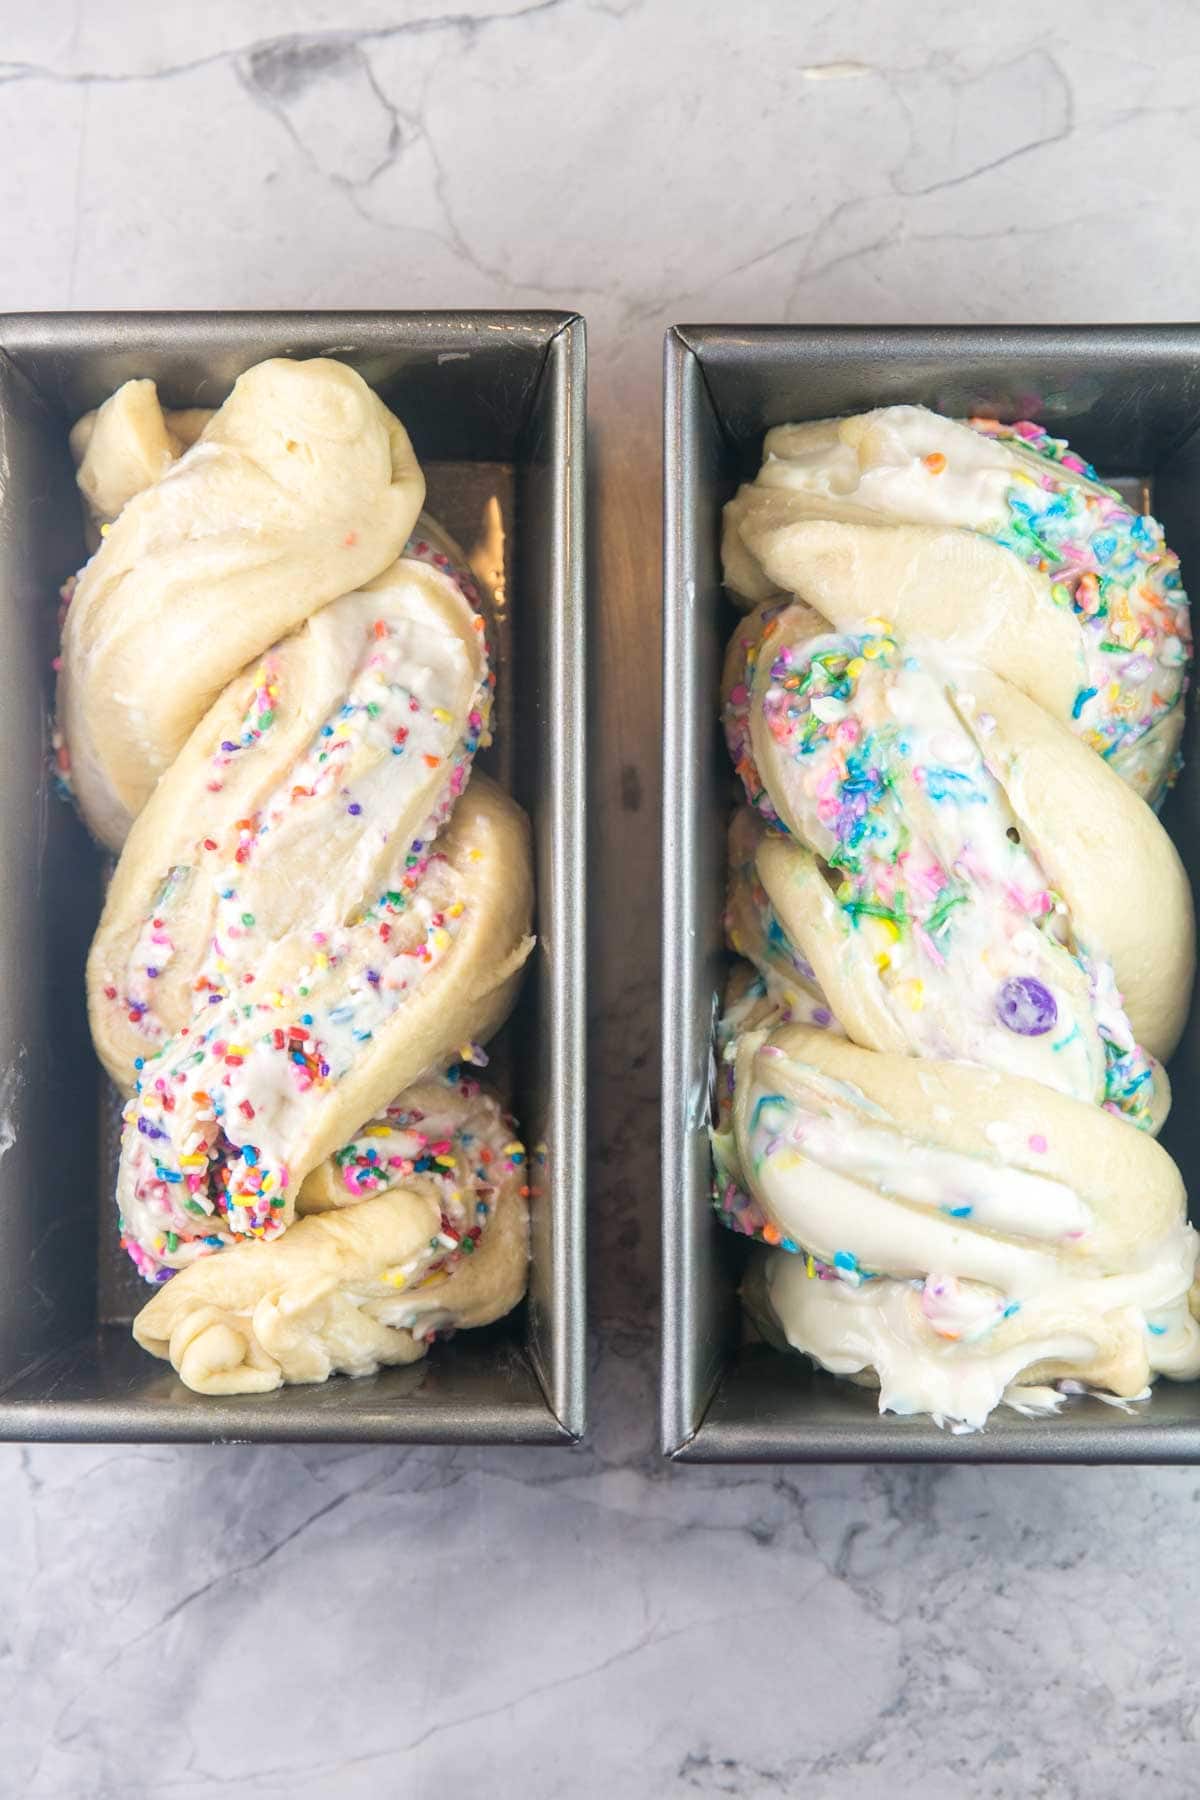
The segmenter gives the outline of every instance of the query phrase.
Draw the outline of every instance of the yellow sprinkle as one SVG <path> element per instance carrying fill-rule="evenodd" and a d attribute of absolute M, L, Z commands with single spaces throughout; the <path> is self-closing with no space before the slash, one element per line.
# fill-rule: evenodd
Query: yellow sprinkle
<path fill-rule="evenodd" d="M 435 707 L 431 709 L 433 718 L 440 723 L 447 723 L 451 722 L 451 713 L 440 707 Z"/>
<path fill-rule="evenodd" d="M 182 1156 L 178 1159 L 181 1168 L 203 1168 L 207 1162 L 207 1157 L 203 1154 Z"/>
<path fill-rule="evenodd" d="M 873 616 L 865 621 L 866 629 L 880 635 L 887 635 L 893 630 L 890 622 L 878 616 Z"/>
<path fill-rule="evenodd" d="M 813 1255 L 807 1254 L 805 1261 L 806 1274 L 809 1279 L 815 1278 L 816 1271 Z"/>
<path fill-rule="evenodd" d="M 914 1011 L 922 1011 L 924 1003 L 924 984 L 920 979 L 914 978 L 898 985 L 898 990 L 910 1008 Z"/>
<path fill-rule="evenodd" d="M 735 930 L 731 930 L 729 934 L 731 947 L 740 954 L 744 952 L 744 941 L 739 933 Z"/>
<path fill-rule="evenodd" d="M 473 847 L 468 853 L 470 860 L 475 861 L 483 860 L 483 851 Z"/>
<path fill-rule="evenodd" d="M 319 951 L 315 959 L 316 967 L 321 970 L 327 969 L 329 965 L 329 961 L 327 953 L 323 951 Z"/>
<path fill-rule="evenodd" d="M 863 674 L 865 667 L 865 663 L 862 657 L 855 657 L 848 664 L 846 670 L 846 674 L 850 679 L 855 680 Z"/>
<path fill-rule="evenodd" d="M 875 964 L 878 972 L 882 974 L 888 970 L 891 966 L 891 958 L 886 952 L 880 951 L 875 955 Z"/>
<path fill-rule="evenodd" d="M 406 1284 L 406 1277 L 400 1269 L 385 1271 L 383 1278 L 388 1284 L 402 1290 Z"/>
<path fill-rule="evenodd" d="M 104 538 L 108 536 L 111 530 L 111 524 L 106 522 L 101 524 L 99 529 L 101 537 Z"/>
<path fill-rule="evenodd" d="M 875 660 L 882 654 L 884 646 L 884 639 L 866 641 L 863 646 L 863 656 L 871 660 Z"/>
<path fill-rule="evenodd" d="M 431 941 L 434 947 L 439 950 L 444 950 L 449 946 L 450 940 L 449 934 L 441 927 L 435 929 L 431 935 Z"/>
<path fill-rule="evenodd" d="M 891 919 L 878 918 L 870 921 L 873 931 L 886 942 L 893 943 L 899 941 L 900 933 L 898 925 Z"/>
<path fill-rule="evenodd" d="M 434 1158 L 434 1162 L 439 1168 L 452 1169 L 455 1165 L 453 1155 L 443 1154 Z"/>
<path fill-rule="evenodd" d="M 454 917 L 461 916 L 465 909 L 464 903 L 456 901 L 445 909 L 447 916 Z"/>
<path fill-rule="evenodd" d="M 366 1125 L 361 1135 L 372 1136 L 378 1136 L 389 1135 L 391 1127 L 385 1124 Z"/>

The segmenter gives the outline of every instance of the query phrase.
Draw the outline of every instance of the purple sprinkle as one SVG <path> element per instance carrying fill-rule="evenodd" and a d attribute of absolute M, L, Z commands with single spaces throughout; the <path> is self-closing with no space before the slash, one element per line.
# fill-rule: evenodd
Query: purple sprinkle
<path fill-rule="evenodd" d="M 208 1005 L 216 1005 L 220 1004 L 221 995 L 214 993 L 210 993 L 208 996 Z"/>
<path fill-rule="evenodd" d="M 356 816 L 361 814 L 362 809 L 360 803 L 354 802 L 348 808 L 349 814 Z"/>
<path fill-rule="evenodd" d="M 157 978 L 159 975 L 159 968 L 148 966 L 145 971 L 148 978 L 153 979 Z"/>
<path fill-rule="evenodd" d="M 234 742 L 227 740 L 223 740 L 221 744 L 221 750 L 227 753 L 232 753 L 237 747 Z"/>
<path fill-rule="evenodd" d="M 413 840 L 411 848 L 413 853 L 418 853 L 423 849 L 424 845 L 422 840 Z"/>
<path fill-rule="evenodd" d="M 824 1028 L 829 1026 L 832 1022 L 832 1015 L 828 1008 L 822 1007 L 813 1008 L 812 1018 L 813 1023 Z"/>
<path fill-rule="evenodd" d="M 1058 1011 L 1054 996 L 1043 983 L 1033 977 L 1021 976 L 1006 981 L 999 990 L 996 1006 L 997 1016 L 1008 1029 L 1022 1036 L 1040 1036 L 1051 1030 L 1057 1022 Z"/>

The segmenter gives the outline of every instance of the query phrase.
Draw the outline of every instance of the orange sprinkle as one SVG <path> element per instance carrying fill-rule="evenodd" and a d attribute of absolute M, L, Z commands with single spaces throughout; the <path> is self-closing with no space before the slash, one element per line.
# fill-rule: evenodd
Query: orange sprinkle
<path fill-rule="evenodd" d="M 344 547 L 354 547 L 357 543 L 358 539 L 356 530 L 348 531 L 343 541 Z"/>
<path fill-rule="evenodd" d="M 423 758 L 426 765 L 432 769 L 438 767 L 441 759 L 433 754 L 426 753 Z"/>
<path fill-rule="evenodd" d="M 376 639 L 381 639 L 387 636 L 387 624 L 381 619 L 375 621 L 373 627 L 373 633 Z"/>
<path fill-rule="evenodd" d="M 939 475 L 945 470 L 947 459 L 943 453 L 935 451 L 926 455 L 923 459 L 924 465 L 931 475 Z"/>
<path fill-rule="evenodd" d="M 764 1241 L 771 1245 L 777 1245 L 781 1240 L 782 1234 L 774 1224 L 767 1222 L 762 1229 L 762 1234 Z"/>

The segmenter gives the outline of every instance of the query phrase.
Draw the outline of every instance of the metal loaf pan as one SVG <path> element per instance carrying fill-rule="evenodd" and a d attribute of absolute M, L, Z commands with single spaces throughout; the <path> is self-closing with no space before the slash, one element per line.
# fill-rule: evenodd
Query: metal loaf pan
<path fill-rule="evenodd" d="M 744 1248 L 711 1216 L 707 1134 L 712 1020 L 727 963 L 721 932 L 725 830 L 734 787 L 718 725 L 720 657 L 735 619 L 720 584 L 719 532 L 721 503 L 758 468 L 763 433 L 774 424 L 854 412 L 889 403 L 916 402 L 959 416 L 980 413 L 1042 421 L 1114 480 L 1146 487 L 1195 596 L 1200 591 L 1200 327 L 867 329 L 679 326 L 668 333 L 665 350 L 663 1154 L 664 1338 L 661 1409 L 663 1452 L 691 1461 L 1200 1462 L 1200 1386 L 1159 1382 L 1150 1401 L 1126 1412 L 1092 1399 L 1071 1401 L 1056 1418 L 1028 1420 L 1001 1408 L 981 1433 L 955 1436 L 923 1418 L 880 1417 L 873 1394 L 818 1372 L 805 1360 L 750 1341 L 736 1302 Z M 1163 1139 L 1180 1165 L 1200 1218 L 1200 1017 L 1194 1005 L 1185 1039 L 1171 1066 L 1175 1106 Z M 1163 814 L 1195 885 L 1200 871 L 1200 754 L 1192 719 L 1187 767 Z"/>
<path fill-rule="evenodd" d="M 566 313 L 382 313 L 25 315 L 0 318 L 0 1019 L 0 1438 L 122 1440 L 562 1443 L 576 1441 L 584 1426 L 584 604 L 585 353 L 583 320 Z M 353 365 L 405 421 L 429 478 L 429 506 L 465 542 L 483 546 L 502 582 L 499 727 L 494 766 L 532 816 L 535 835 L 539 943 L 517 1012 L 493 1059 L 529 1143 L 534 1222 L 530 1298 L 508 1321 L 437 1346 L 421 1365 L 227 1401 L 197 1396 L 131 1342 L 126 1322 L 144 1295 L 115 1248 L 111 1104 L 91 1049 L 85 1017 L 83 963 L 101 892 L 100 860 L 72 814 L 50 789 L 49 706 L 57 585 L 84 560 L 80 522 L 66 435 L 70 423 L 130 376 L 154 376 L 168 405 L 217 405 L 242 371 L 267 356 L 332 354 Z"/>

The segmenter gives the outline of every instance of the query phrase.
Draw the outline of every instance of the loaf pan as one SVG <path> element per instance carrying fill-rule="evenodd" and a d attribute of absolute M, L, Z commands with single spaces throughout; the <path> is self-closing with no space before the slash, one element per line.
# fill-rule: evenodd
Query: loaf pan
<path fill-rule="evenodd" d="M 954 415 L 1039 420 L 1160 516 L 1195 598 L 1200 589 L 1200 327 L 1174 325 L 1124 328 L 896 329 L 678 326 L 668 333 L 665 349 L 665 430 L 663 1076 L 662 1158 L 664 1295 L 661 1425 L 664 1454 L 691 1461 L 1200 1462 L 1200 1384 L 1157 1383 L 1151 1400 L 1124 1410 L 1092 1398 L 1073 1399 L 1054 1417 L 1029 1420 L 1002 1406 L 979 1433 L 956 1435 L 924 1417 L 879 1416 L 876 1394 L 817 1371 L 808 1361 L 755 1343 L 742 1321 L 736 1295 L 746 1248 L 717 1224 L 710 1208 L 708 1127 L 713 1017 L 727 966 L 721 930 L 726 826 L 733 797 L 732 778 L 718 723 L 720 658 L 736 617 L 721 591 L 719 535 L 721 505 L 760 465 L 763 433 L 773 425 L 914 402 Z M 1175 1105 L 1163 1141 L 1179 1163 L 1191 1194 L 1200 1202 L 1200 1043 L 1196 1006 L 1171 1069 Z M 1189 720 L 1187 766 L 1163 813 L 1195 888 L 1200 866 L 1200 748 Z"/>
<path fill-rule="evenodd" d="M 584 1426 L 584 605 L 585 353 L 583 321 L 569 313 L 22 314 L 0 318 L 0 1203 L 0 1438 L 136 1441 L 574 1442 Z M 146 1295 L 116 1246 L 113 1102 L 89 1045 L 82 968 L 100 897 L 101 860 L 50 782 L 49 712 L 57 585 L 84 560 L 80 520 L 66 433 L 71 422 L 131 376 L 153 376 L 168 406 L 219 405 L 240 373 L 265 357 L 332 355 L 356 368 L 405 422 L 428 477 L 430 511 L 490 564 L 500 586 L 498 733 L 492 764 L 534 821 L 539 942 L 515 1017 L 494 1048 L 493 1064 L 531 1150 L 533 1256 L 528 1301 L 500 1325 L 437 1345 L 423 1363 L 366 1378 L 225 1399 L 196 1396 L 129 1340 L 128 1321 Z"/>

